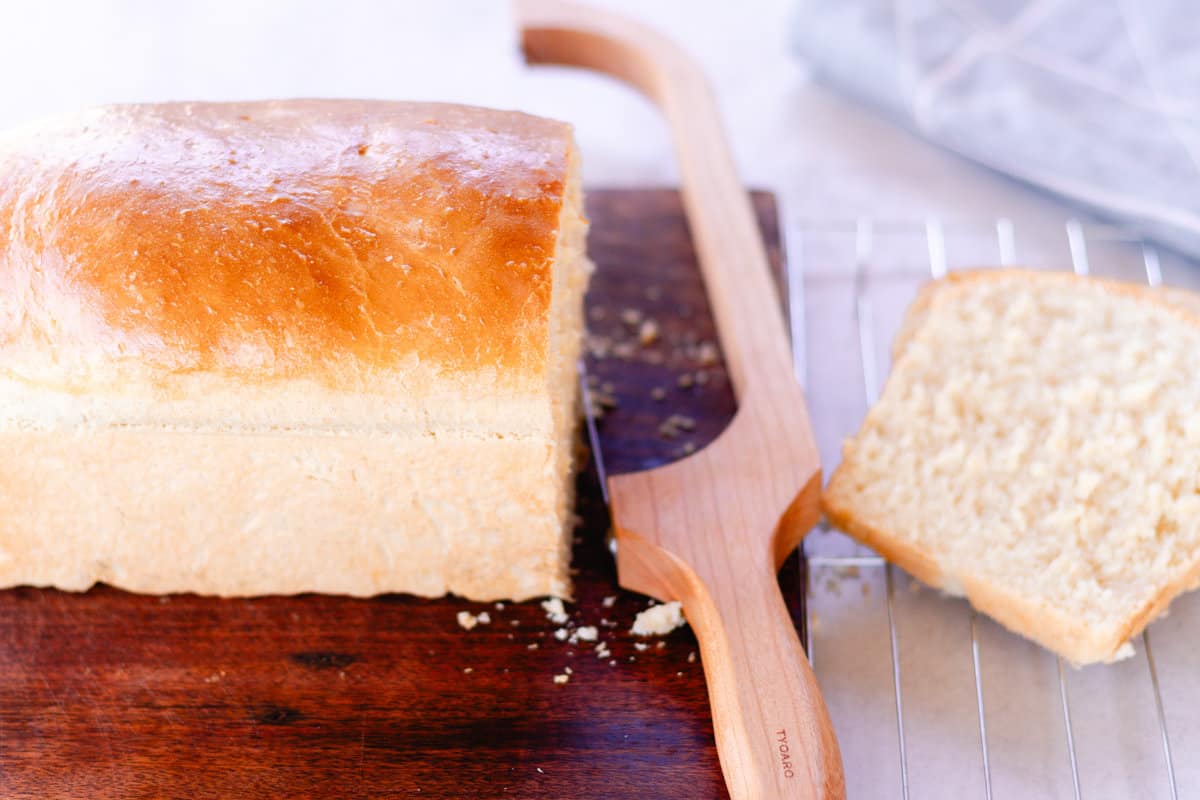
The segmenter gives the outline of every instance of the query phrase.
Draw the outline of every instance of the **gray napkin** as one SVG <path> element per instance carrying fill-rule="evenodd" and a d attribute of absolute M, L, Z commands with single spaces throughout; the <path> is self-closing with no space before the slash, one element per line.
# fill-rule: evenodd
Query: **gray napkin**
<path fill-rule="evenodd" d="M 932 141 L 986 165 L 1057 194 L 1125 225 L 1136 235 L 1152 238 L 1200 258 L 1200 2 L 1196 0 L 802 0 L 794 29 L 794 45 L 822 81 L 881 110 Z"/>

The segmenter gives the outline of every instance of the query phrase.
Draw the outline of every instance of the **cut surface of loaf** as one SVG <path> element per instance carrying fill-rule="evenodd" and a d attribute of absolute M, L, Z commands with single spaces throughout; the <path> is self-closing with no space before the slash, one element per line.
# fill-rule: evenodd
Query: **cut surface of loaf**
<path fill-rule="evenodd" d="M 136 591 L 250 595 L 314 591 L 360 595 L 396 592 L 492 599 L 570 593 L 568 530 L 572 506 L 571 458 L 576 424 L 575 369 L 583 333 L 582 300 L 590 271 L 577 156 L 569 125 L 524 114 L 442 104 L 334 100 L 112 106 L 52 119 L 0 136 L 0 585 L 32 584 L 79 590 L 101 581 Z"/>
<path fill-rule="evenodd" d="M 1191 295 L 1054 273 L 996 269 L 955 275 L 926 287 L 913 305 L 897 339 L 893 372 L 858 434 L 844 444 L 843 458 L 822 499 L 829 520 L 929 584 L 966 597 L 983 612 L 1077 664 L 1112 661 L 1131 652 L 1127 643 L 1179 593 L 1200 583 L 1200 321 Z"/>

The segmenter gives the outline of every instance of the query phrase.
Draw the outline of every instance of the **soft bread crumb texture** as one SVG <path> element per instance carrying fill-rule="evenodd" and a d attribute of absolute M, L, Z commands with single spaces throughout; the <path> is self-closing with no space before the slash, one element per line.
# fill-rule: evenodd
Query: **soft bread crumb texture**
<path fill-rule="evenodd" d="M 671 602 L 655 605 L 640 612 L 636 617 L 630 632 L 639 636 L 660 636 L 665 635 L 686 624 L 680 601 Z"/>
<path fill-rule="evenodd" d="M 940 281 L 922 293 L 901 331 L 893 373 L 858 434 L 844 445 L 843 459 L 822 500 L 830 520 L 930 584 L 960 595 L 1011 629 L 1038 642 L 1076 664 L 1113 661 L 1132 652 L 1127 643 L 1180 592 L 1200 584 L 1200 324 L 1194 299 L 1134 286 L 1052 273 L 997 269 Z"/>

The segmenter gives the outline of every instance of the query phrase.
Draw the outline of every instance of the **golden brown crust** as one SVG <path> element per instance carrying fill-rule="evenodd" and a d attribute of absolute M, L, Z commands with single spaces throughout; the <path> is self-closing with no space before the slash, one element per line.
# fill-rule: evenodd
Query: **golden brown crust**
<path fill-rule="evenodd" d="M 568 125 L 525 115 L 448 105 L 365 101 L 306 100 L 250 103 L 112 106 L 0 138 L 0 295 L 13 299 L 0 313 L 0 351 L 29 350 L 49 342 L 57 352 L 101 349 L 102 357 L 173 373 L 208 370 L 266 379 L 308 376 L 332 384 L 415 357 L 450 370 L 541 369 L 545 356 L 551 273 L 572 143 Z M 354 363 L 350 374 L 336 365 Z"/>

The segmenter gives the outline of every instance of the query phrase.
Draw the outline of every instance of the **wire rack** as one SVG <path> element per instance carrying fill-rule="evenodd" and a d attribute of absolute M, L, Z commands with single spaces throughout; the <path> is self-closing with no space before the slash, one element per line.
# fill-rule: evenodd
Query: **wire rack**
<path fill-rule="evenodd" d="M 851 797 L 1172 798 L 1200 796 L 1200 775 L 1189 756 L 1200 752 L 1200 735 L 1186 710 L 1200 708 L 1200 663 L 1190 634 L 1200 633 L 1200 604 L 1176 601 L 1168 630 L 1157 624 L 1141 635 L 1137 657 L 1118 664 L 1077 670 L 977 615 L 966 603 L 920 588 L 898 569 L 834 531 L 822 527 L 805 541 L 809 654 L 825 692 L 842 745 Z M 947 226 L 935 219 L 913 224 L 861 219 L 845 223 L 800 223 L 789 227 L 789 301 L 797 374 L 805 384 L 827 475 L 837 463 L 840 439 L 852 432 L 878 394 L 887 366 L 887 344 L 917 286 L 948 273 Z M 1072 218 L 1061 232 L 1075 274 L 1092 274 L 1089 244 L 1105 250 L 1104 274 L 1159 286 L 1164 282 L 1159 251 L 1120 228 L 1085 225 Z M 1017 230 L 1011 219 L 956 224 L 952 232 L 960 243 L 970 237 L 972 258 L 1008 266 L 1018 262 Z M 1155 659 L 1155 646 L 1170 642 L 1169 665 Z M 1175 697 L 1165 691 L 1166 668 Z"/>

